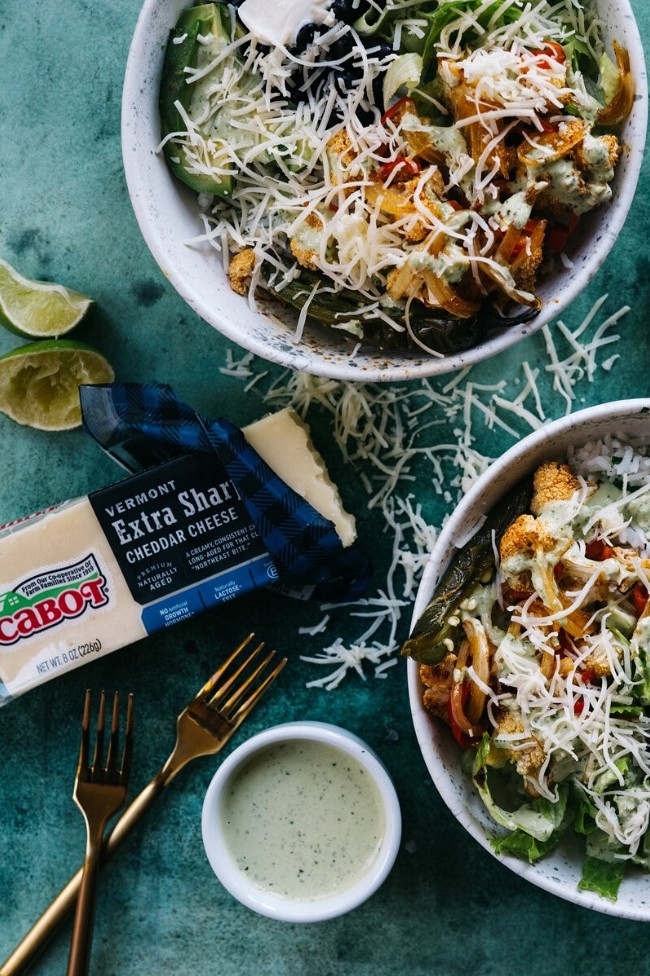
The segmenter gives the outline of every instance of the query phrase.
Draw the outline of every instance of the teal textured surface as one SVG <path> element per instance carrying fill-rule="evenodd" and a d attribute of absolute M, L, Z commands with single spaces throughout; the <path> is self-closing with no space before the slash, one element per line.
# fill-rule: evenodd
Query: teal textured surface
<path fill-rule="evenodd" d="M 135 691 L 136 735 L 133 793 L 146 784 L 173 746 L 175 716 L 228 650 L 250 629 L 290 658 L 277 687 L 231 742 L 278 722 L 305 719 L 341 724 L 365 739 L 387 765 L 403 806 L 403 841 L 396 865 L 380 892 L 349 916 L 314 926 L 287 925 L 256 916 L 233 900 L 214 877 L 201 846 L 200 808 L 217 760 L 202 760 L 182 773 L 104 873 L 100 890 L 91 971 L 99 976 L 157 973 L 295 976 L 419 974 L 491 976 L 549 976 L 574 971 L 615 975 L 648 971 L 650 928 L 571 905 L 525 883 L 480 849 L 449 814 L 428 777 L 411 725 L 403 661 L 377 677 L 368 663 L 362 679 L 353 669 L 333 691 L 310 685 L 328 671 L 308 661 L 339 636 L 350 644 L 366 626 L 347 609 L 331 611 L 326 634 L 300 634 L 324 616 L 318 609 L 261 592 L 54 680 L 0 710 L 0 861 L 1 865 L 0 960 L 6 957 L 82 860 L 85 828 L 71 797 L 85 687 Z M 122 382 L 167 382 L 200 412 L 245 425 L 272 406 L 262 395 L 282 371 L 257 360 L 249 365 L 256 375 L 266 373 L 248 392 L 243 381 L 219 371 L 237 350 L 195 315 L 168 284 L 142 240 L 126 191 L 120 149 L 120 101 L 124 68 L 139 3 L 44 0 L 29 10 L 17 0 L 3 0 L 0 10 L 0 255 L 26 275 L 58 281 L 93 297 L 97 304 L 76 334 L 108 354 Z M 474 450 L 492 458 L 529 429 L 523 419 L 501 413 L 508 426 L 488 425 L 480 411 L 502 379 L 509 398 L 526 387 L 526 363 L 539 371 L 537 383 L 547 419 L 564 414 L 567 401 L 554 387 L 546 338 L 541 333 L 463 376 L 400 385 L 391 392 L 408 395 L 414 409 L 433 389 L 442 405 L 428 411 L 420 444 L 427 448 L 398 493 L 411 493 L 430 523 L 439 526 L 459 489 L 450 483 L 448 497 L 435 491 L 434 449 L 461 428 L 463 411 L 473 409 Z M 621 337 L 596 352 L 593 369 L 579 363 L 573 407 L 648 394 L 650 279 L 650 174 L 647 163 L 626 225 L 608 261 L 563 319 L 574 330 L 601 296 L 609 295 L 586 334 L 627 303 L 632 309 L 605 333 Z M 0 523 L 103 486 L 119 476 L 112 461 L 81 430 L 55 436 L 18 426 L 0 415 L 3 473 L 0 482 Z M 383 586 L 393 550 L 381 506 L 368 508 L 364 462 L 347 464 L 331 439 L 331 414 L 314 404 L 307 417 L 377 566 L 377 587 Z M 33 970 L 46 976 L 64 973 L 71 927 L 66 926 Z M 644 0 L 632 0 L 645 45 L 650 42 L 650 8 Z M 408 634 L 410 593 L 398 625 L 398 641 Z M 21 341 L 2 332 L 0 354 Z M 567 341 L 555 330 L 558 347 Z"/>

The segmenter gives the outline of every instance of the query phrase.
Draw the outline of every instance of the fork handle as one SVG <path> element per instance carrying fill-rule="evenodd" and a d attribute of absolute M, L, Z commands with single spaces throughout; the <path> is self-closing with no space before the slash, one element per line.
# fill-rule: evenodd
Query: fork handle
<path fill-rule="evenodd" d="M 40 953 L 55 934 L 75 906 L 81 886 L 84 870 L 83 865 L 53 900 L 27 934 L 0 968 L 0 976 L 20 976 L 28 971 Z M 102 864 L 113 853 L 163 790 L 171 781 L 182 766 L 172 766 L 168 763 L 148 784 L 126 809 L 104 841 L 101 852 Z"/>
<path fill-rule="evenodd" d="M 86 976 L 89 969 L 97 895 L 103 828 L 102 823 L 96 835 L 89 833 L 86 857 L 82 871 L 82 876 L 77 900 L 66 976 Z"/>

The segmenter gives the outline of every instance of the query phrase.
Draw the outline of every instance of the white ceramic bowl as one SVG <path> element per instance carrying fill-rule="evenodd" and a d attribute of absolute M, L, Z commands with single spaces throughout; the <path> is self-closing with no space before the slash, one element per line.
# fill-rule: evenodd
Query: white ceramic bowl
<path fill-rule="evenodd" d="M 416 735 L 426 764 L 440 794 L 450 810 L 473 837 L 504 865 L 534 884 L 564 899 L 608 914 L 650 921 L 650 875 L 636 875 L 623 881 L 617 902 L 605 901 L 592 893 L 578 890 L 582 859 L 580 851 L 562 847 L 533 865 L 511 856 L 494 854 L 490 841 L 499 832 L 460 766 L 460 752 L 447 728 L 433 720 L 422 704 L 422 689 L 417 663 L 408 661 L 409 697 Z M 650 444 L 650 399 L 620 401 L 588 408 L 543 427 L 509 450 L 482 475 L 457 507 L 441 532 L 428 563 L 417 595 L 413 617 L 413 624 L 425 609 L 441 576 L 456 550 L 455 541 L 466 539 L 473 525 L 518 481 L 545 460 L 563 458 L 569 445 L 582 444 L 593 438 L 618 433 L 641 444 Z"/>
<path fill-rule="evenodd" d="M 330 724 L 304 721 L 275 726 L 251 738 L 236 749 L 219 768 L 211 782 L 205 797 L 202 814 L 202 837 L 207 857 L 216 875 L 227 890 L 244 905 L 261 915 L 288 922 L 318 922 L 347 913 L 368 899 L 381 885 L 389 874 L 398 852 L 401 836 L 401 813 L 395 789 L 382 763 L 364 742 L 351 732 Z M 374 855 L 366 863 L 362 874 L 334 894 L 312 893 L 311 900 L 297 899 L 275 893 L 255 882 L 238 864 L 223 828 L 223 809 L 229 788 L 249 762 L 277 746 L 300 742 L 324 744 L 341 755 L 356 760 L 375 785 L 379 799 L 378 811 L 384 822 L 382 835 Z M 318 798 L 313 784 L 314 793 L 312 805 L 314 818 L 318 816 Z M 251 839 L 250 857 L 254 858 L 259 837 Z"/>
<path fill-rule="evenodd" d="M 350 359 L 348 347 L 336 344 L 331 335 L 308 328 L 299 343 L 294 343 L 295 315 L 285 307 L 267 308 L 268 315 L 250 310 L 247 299 L 231 291 L 217 254 L 209 245 L 190 247 L 184 243 L 202 232 L 196 196 L 173 179 L 161 154 L 156 153 L 160 140 L 158 94 L 161 71 L 168 34 L 188 0 L 145 0 L 134 34 L 127 63 L 122 102 L 122 139 L 124 164 L 129 193 L 141 231 L 157 263 L 176 290 L 202 318 L 229 339 L 266 360 L 308 373 L 340 379 L 366 381 L 398 381 L 445 373 L 493 356 L 534 332 L 561 313 L 587 285 L 609 253 L 625 221 L 636 187 L 645 144 L 647 90 L 643 51 L 638 31 L 628 0 L 595 0 L 609 39 L 614 38 L 629 49 L 637 88 L 637 100 L 621 136 L 626 147 L 619 164 L 611 204 L 583 219 L 569 253 L 574 267 L 557 273 L 538 288 L 544 309 L 532 322 L 513 327 L 466 352 L 440 358 L 413 354 L 367 352 Z"/>

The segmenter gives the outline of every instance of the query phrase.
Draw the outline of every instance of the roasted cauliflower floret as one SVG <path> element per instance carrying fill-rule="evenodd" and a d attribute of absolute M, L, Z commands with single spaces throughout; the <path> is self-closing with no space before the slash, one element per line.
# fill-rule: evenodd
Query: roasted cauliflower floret
<path fill-rule="evenodd" d="M 335 155 L 341 157 L 345 155 L 349 161 L 354 157 L 351 151 L 351 140 L 345 128 L 341 128 L 331 136 L 327 144 L 327 151 L 328 155 Z"/>
<path fill-rule="evenodd" d="M 548 188 L 539 195 L 540 205 L 545 211 L 561 220 L 571 215 L 579 216 L 606 203 L 613 196 L 610 182 L 613 177 L 613 170 L 607 169 L 601 174 L 592 168 L 585 170 L 580 169 L 573 156 L 568 156 L 557 162 L 554 168 L 547 169 L 541 177 L 547 182 Z"/>
<path fill-rule="evenodd" d="M 502 563 L 514 557 L 524 556 L 533 557 L 537 551 L 549 552 L 553 550 L 557 541 L 550 528 L 542 519 L 537 519 L 529 514 L 522 514 L 505 530 L 500 543 L 499 550 Z"/>
<path fill-rule="evenodd" d="M 495 743 L 508 760 L 515 765 L 518 773 L 524 778 L 528 777 L 535 778 L 545 761 L 546 757 L 543 747 L 539 740 L 533 736 L 527 736 L 521 717 L 517 714 L 509 710 L 504 710 L 499 713 L 494 737 Z M 535 793 L 534 787 L 527 787 L 527 791 Z"/>
<path fill-rule="evenodd" d="M 591 170 L 604 171 L 609 178 L 613 178 L 613 172 L 620 155 L 620 144 L 616 136 L 612 134 L 607 134 L 596 137 L 589 136 L 576 149 L 574 154 L 578 167 L 583 170 Z"/>
<path fill-rule="evenodd" d="M 410 242 L 417 243 L 424 240 L 435 227 L 434 221 L 439 218 L 439 199 L 442 195 L 444 188 L 444 182 L 438 167 L 429 167 L 429 176 L 425 185 L 425 192 L 419 193 L 418 189 L 420 181 L 417 177 L 399 186 L 400 193 L 404 195 L 406 199 L 412 201 L 412 208 L 413 212 L 409 219 L 404 219 L 406 215 L 396 215 L 402 222 L 402 232 L 405 239 Z M 415 206 L 415 195 L 417 191 L 420 207 L 428 210 L 432 213 L 430 221 Z"/>
<path fill-rule="evenodd" d="M 589 655 L 584 660 L 584 666 L 595 678 L 610 677 L 612 673 L 611 664 L 607 654 L 596 651 Z"/>
<path fill-rule="evenodd" d="M 228 276 L 231 288 L 237 293 L 241 295 L 246 294 L 255 263 L 255 253 L 251 248 L 246 248 L 234 256 L 230 262 L 228 269 Z"/>
<path fill-rule="evenodd" d="M 580 487 L 580 483 L 571 469 L 567 464 L 549 461 L 543 464 L 536 470 L 533 482 L 533 495 L 530 508 L 534 515 L 539 515 L 548 503 L 569 500 Z"/>
<path fill-rule="evenodd" d="M 518 257 L 514 271 L 515 283 L 520 290 L 534 293 L 536 284 L 538 271 L 543 259 L 544 232 L 546 227 L 546 221 L 541 221 L 541 234 L 527 239 L 524 249 Z"/>
<path fill-rule="evenodd" d="M 518 593 L 526 593 L 537 590 L 544 604 L 551 609 L 558 609 L 559 605 L 557 591 L 553 575 L 553 569 L 566 549 L 567 543 L 557 537 L 548 523 L 542 518 L 535 518 L 529 514 L 522 514 L 505 530 L 499 546 L 500 558 L 500 570 L 506 586 Z"/>
<path fill-rule="evenodd" d="M 317 269 L 318 265 L 317 261 L 320 251 L 318 246 L 320 237 L 324 232 L 324 224 L 322 218 L 314 212 L 310 212 L 301 223 L 290 243 L 291 252 L 301 266 L 313 270 Z"/>
<path fill-rule="evenodd" d="M 420 665 L 420 678 L 426 690 L 423 695 L 423 702 L 426 708 L 439 718 L 447 719 L 447 709 L 450 697 L 453 673 L 457 658 L 455 653 L 451 652 L 446 655 L 444 659 L 436 665 Z"/>
<path fill-rule="evenodd" d="M 620 641 L 612 640 L 601 641 L 595 634 L 591 644 L 590 653 L 583 658 L 582 666 L 586 672 L 586 680 L 598 683 L 601 678 L 609 678 L 619 670 L 623 653 L 623 647 Z M 585 645 L 580 649 L 584 651 Z"/>
<path fill-rule="evenodd" d="M 339 185 L 344 184 L 362 175 L 361 166 L 355 163 L 356 155 L 349 136 L 346 130 L 343 128 L 333 134 L 326 144 L 326 157 L 329 165 L 332 184 Z"/>

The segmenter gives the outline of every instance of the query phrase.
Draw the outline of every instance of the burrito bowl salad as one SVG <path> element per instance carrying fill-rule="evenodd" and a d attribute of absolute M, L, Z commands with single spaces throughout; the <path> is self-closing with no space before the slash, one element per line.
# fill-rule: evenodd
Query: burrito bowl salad
<path fill-rule="evenodd" d="M 452 561 L 402 651 L 419 662 L 424 707 L 447 724 L 463 751 L 462 762 L 492 820 L 506 830 L 492 840 L 495 851 L 537 861 L 566 837 L 583 840 L 585 852 L 580 887 L 615 901 L 627 865 L 650 868 L 650 452 L 610 437 L 570 451 L 567 460 L 542 463 L 531 482 L 522 482 L 491 511 L 484 524 Z"/>
<path fill-rule="evenodd" d="M 496 329 L 534 317 L 541 306 L 536 287 L 540 278 L 571 263 L 565 252 L 586 213 L 608 202 L 621 146 L 617 132 L 631 110 L 635 92 L 627 51 L 617 43 L 607 52 L 592 0 L 363 0 L 246 0 L 239 4 L 209 3 L 185 9 L 169 38 L 160 89 L 161 149 L 174 175 L 198 193 L 204 229 L 197 225 L 197 241 L 209 241 L 220 254 L 232 288 L 252 303 L 269 296 L 298 309 L 297 339 L 308 321 L 319 321 L 354 343 L 388 349 L 414 349 L 440 356 L 472 347 Z"/>

